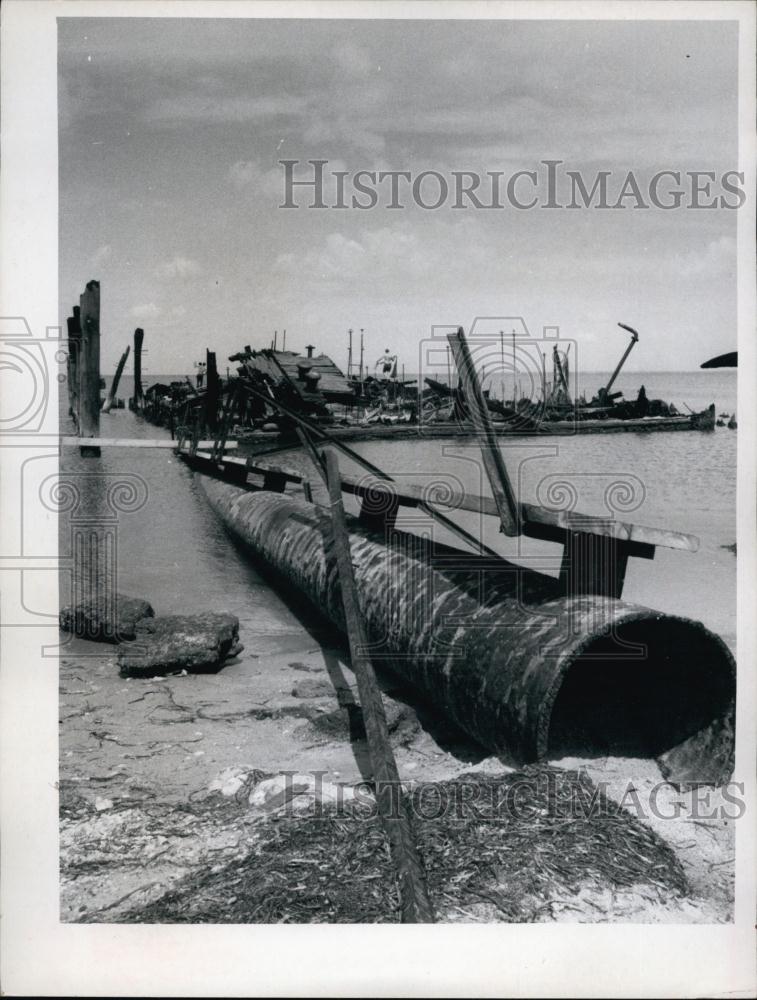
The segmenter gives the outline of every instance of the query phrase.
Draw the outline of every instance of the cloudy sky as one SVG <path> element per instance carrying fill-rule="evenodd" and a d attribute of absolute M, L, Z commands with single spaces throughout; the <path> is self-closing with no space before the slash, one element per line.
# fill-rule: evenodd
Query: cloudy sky
<path fill-rule="evenodd" d="M 60 19 L 59 24 L 61 320 L 91 277 L 102 281 L 103 370 L 111 370 L 137 324 L 145 328 L 150 373 L 188 371 L 208 346 L 224 358 L 245 344 L 268 346 L 275 328 L 286 328 L 288 348 L 313 343 L 345 363 L 347 327 L 364 328 L 370 364 L 388 346 L 414 372 L 420 342 L 435 324 L 470 324 L 476 316 L 523 316 L 533 332 L 551 324 L 580 343 L 583 369 L 600 370 L 613 367 L 627 341 L 616 321 L 637 326 L 642 338 L 628 365 L 637 370 L 694 369 L 706 358 L 736 346 L 735 210 L 457 210 L 389 209 L 385 200 L 372 210 L 283 210 L 283 159 L 328 159 L 332 170 L 481 170 L 536 170 L 541 160 L 557 159 L 591 179 L 601 169 L 621 179 L 632 169 L 643 180 L 660 170 L 738 170 L 736 24 L 727 22 L 364 21 L 123 19 Z"/>

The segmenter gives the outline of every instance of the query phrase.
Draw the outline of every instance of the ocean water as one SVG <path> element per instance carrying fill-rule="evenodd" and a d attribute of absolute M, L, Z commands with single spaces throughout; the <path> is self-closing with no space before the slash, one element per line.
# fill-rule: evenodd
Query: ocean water
<path fill-rule="evenodd" d="M 654 560 L 630 559 L 623 597 L 628 601 L 701 620 L 735 649 L 736 557 L 726 547 L 736 542 L 736 431 L 717 427 L 713 432 L 629 433 L 510 440 L 502 446 L 509 474 L 523 500 L 694 534 L 701 540 L 697 553 L 657 548 Z M 61 460 L 63 474 L 87 471 L 87 490 L 106 491 L 108 478 L 120 472 L 135 473 L 146 483 L 147 501 L 138 513 L 120 515 L 118 553 L 119 587 L 127 593 L 150 596 L 159 612 L 172 613 L 202 609 L 232 611 L 263 640 L 297 625 L 292 611 L 270 591 L 220 528 L 192 474 L 169 451 L 105 448 L 100 459 L 80 459 L 77 449 L 65 448 Z M 419 440 L 364 442 L 353 447 L 398 480 L 439 489 L 463 489 L 479 494 L 489 493 L 475 442 Z M 680 411 L 700 410 L 714 402 L 718 413 L 736 410 L 736 371 L 717 370 L 686 373 L 624 373 L 615 385 L 633 399 L 643 382 L 648 396 L 674 402 Z M 499 534 L 497 520 L 460 511 L 454 518 L 504 556 L 554 575 L 559 567 L 560 546 L 529 539 L 509 539 Z M 111 437 L 167 437 L 167 433 L 142 422 L 125 409 L 101 417 L 101 435 Z M 416 512 L 405 512 L 397 524 L 412 531 L 433 531 L 441 541 L 453 540 Z M 586 373 L 580 383 L 589 396 L 606 381 L 609 373 Z M 131 378 L 124 376 L 118 395 L 126 398 L 132 390 Z M 174 376 L 152 376 L 143 382 L 168 381 Z M 62 404 L 62 431 L 71 429 Z M 349 461 L 340 459 L 345 471 L 357 472 Z M 62 517 L 62 545 L 69 528 Z"/>

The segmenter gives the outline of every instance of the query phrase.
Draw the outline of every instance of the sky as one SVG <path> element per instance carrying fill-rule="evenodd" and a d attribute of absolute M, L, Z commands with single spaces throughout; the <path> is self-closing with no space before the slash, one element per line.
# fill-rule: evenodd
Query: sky
<path fill-rule="evenodd" d="M 551 325 L 578 345 L 583 370 L 613 369 L 628 340 L 616 322 L 629 323 L 641 333 L 628 370 L 689 370 L 736 345 L 736 212 L 726 208 L 663 210 L 452 209 L 390 208 L 385 197 L 372 209 L 285 210 L 282 159 L 327 159 L 330 170 L 497 171 L 533 170 L 552 158 L 592 179 L 598 170 L 611 170 L 616 189 L 629 169 L 645 181 L 658 170 L 738 170 L 737 95 L 737 26 L 734 22 L 229 20 L 64 17 L 59 23 L 60 322 L 91 278 L 101 281 L 102 371 L 111 371 L 137 325 L 144 328 L 147 373 L 189 373 L 208 347 L 217 351 L 220 369 L 241 346 L 270 347 L 274 329 L 287 330 L 287 348 L 302 350 L 310 342 L 345 366 L 348 328 L 365 331 L 367 365 L 388 348 L 410 372 L 418 369 L 419 348 L 437 325 L 471 326 L 476 317 L 523 317 L 532 335 Z"/>

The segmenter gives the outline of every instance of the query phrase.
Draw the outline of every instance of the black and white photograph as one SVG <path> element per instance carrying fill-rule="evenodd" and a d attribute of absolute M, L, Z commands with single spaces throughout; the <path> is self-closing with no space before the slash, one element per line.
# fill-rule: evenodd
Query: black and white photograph
<path fill-rule="evenodd" d="M 755 451 L 754 365 L 754 6 L 736 3 L 105 3 L 10 1 L 3 12 L 3 214 L 12 232 L 2 242 L 3 684 L 4 961 L 10 995 L 126 995 L 753 996 L 754 972 Z"/>

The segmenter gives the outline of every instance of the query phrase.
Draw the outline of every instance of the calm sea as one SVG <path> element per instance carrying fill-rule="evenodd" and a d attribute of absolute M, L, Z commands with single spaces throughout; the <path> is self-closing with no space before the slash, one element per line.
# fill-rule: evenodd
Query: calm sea
<path fill-rule="evenodd" d="M 735 648 L 736 558 L 725 547 L 736 540 L 736 431 L 718 427 L 714 432 L 630 433 L 541 439 L 523 438 L 502 447 L 508 469 L 522 500 L 582 511 L 695 534 L 702 540 L 698 553 L 658 549 L 654 561 L 630 559 L 623 599 L 701 620 Z M 228 609 L 239 616 L 247 636 L 264 652 L 267 643 L 298 627 L 292 612 L 265 585 L 224 534 L 191 474 L 168 450 L 104 449 L 101 459 L 82 460 L 74 448 L 62 452 L 63 472 L 137 473 L 147 483 L 148 501 L 138 513 L 120 515 L 118 543 L 119 588 L 127 593 L 149 597 L 159 613 Z M 364 443 L 354 447 L 399 480 L 488 493 L 475 445 L 423 439 Z M 627 373 L 615 385 L 633 399 L 643 382 L 648 396 L 674 402 L 681 412 L 701 409 L 714 402 L 719 413 L 736 411 L 736 371 L 717 370 L 686 373 Z M 527 539 L 505 539 L 493 519 L 458 513 L 455 517 L 505 556 L 554 574 L 559 564 L 558 546 Z M 111 437 L 161 437 L 165 432 L 141 422 L 125 409 L 101 417 L 101 435 Z M 608 373 L 585 374 L 580 382 L 589 397 L 607 380 Z M 88 490 L 104 490 L 105 478 L 87 476 Z M 133 388 L 130 377 L 124 377 L 118 394 L 126 398 Z M 407 514 L 403 522 L 409 530 L 428 529 Z M 149 376 L 144 382 L 167 381 L 176 376 Z"/>

